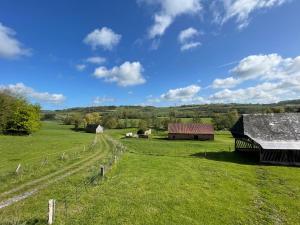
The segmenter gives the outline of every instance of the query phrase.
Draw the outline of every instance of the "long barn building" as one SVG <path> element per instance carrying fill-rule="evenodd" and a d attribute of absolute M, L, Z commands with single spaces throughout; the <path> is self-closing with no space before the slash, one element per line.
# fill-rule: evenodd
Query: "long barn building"
<path fill-rule="evenodd" d="M 187 123 L 172 123 L 168 125 L 168 138 L 172 140 L 214 140 L 214 129 L 212 125 L 207 124 Z"/>
<path fill-rule="evenodd" d="M 241 116 L 240 118 L 234 126 L 231 131 L 235 139 L 235 150 L 242 152 L 255 152 L 259 154 L 260 162 L 265 163 L 287 165 L 293 165 L 300 166 L 300 113 L 281 113 L 279 114 L 249 114 Z"/>

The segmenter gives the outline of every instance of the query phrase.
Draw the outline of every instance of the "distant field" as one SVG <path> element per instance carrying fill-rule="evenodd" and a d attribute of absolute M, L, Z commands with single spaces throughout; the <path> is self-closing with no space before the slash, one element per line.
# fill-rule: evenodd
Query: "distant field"
<path fill-rule="evenodd" d="M 206 118 L 201 118 L 202 122 L 202 123 L 211 124 L 212 122 L 212 118 L 204 117 Z M 181 121 L 185 123 L 187 123 L 192 122 L 192 118 L 181 118 Z"/>
<path fill-rule="evenodd" d="M 29 222 L 26 224 L 45 224 L 47 212 L 47 200 L 51 198 L 57 198 L 57 217 L 56 224 L 150 224 L 255 224 L 299 224 L 300 218 L 300 169 L 295 167 L 271 166 L 258 165 L 255 159 L 236 154 L 232 151 L 234 140 L 228 132 L 217 132 L 215 141 L 172 141 L 166 140 L 166 132 L 154 132 L 151 139 L 123 139 L 125 133 L 134 129 L 108 130 L 106 134 L 118 139 L 127 147 L 127 151 L 109 173 L 104 181 L 99 184 L 88 185 L 87 189 L 81 188 L 77 190 L 74 185 L 88 179 L 97 171 L 97 164 L 66 179 L 32 197 L 7 208 L 0 210 L 0 225 L 17 223 L 2 222 L 15 219 L 19 222 Z M 108 149 L 109 145 L 104 135 L 98 148 Z M 66 208 L 64 198 L 68 194 Z M 65 129 L 56 125 L 56 129 Z M 72 132 L 66 129 L 65 133 Z"/>
<path fill-rule="evenodd" d="M 211 124 L 212 122 L 212 118 L 206 117 L 205 118 L 201 118 L 202 122 L 207 124 Z M 192 122 L 192 118 L 179 118 L 182 120 L 180 121 L 184 123 L 188 123 Z M 128 123 L 131 124 L 132 122 L 133 121 L 137 126 L 138 124 L 140 119 L 128 119 Z M 120 119 L 121 122 L 123 122 L 126 120 L 124 119 Z M 160 119 L 167 118 L 169 117 L 160 117 Z"/>

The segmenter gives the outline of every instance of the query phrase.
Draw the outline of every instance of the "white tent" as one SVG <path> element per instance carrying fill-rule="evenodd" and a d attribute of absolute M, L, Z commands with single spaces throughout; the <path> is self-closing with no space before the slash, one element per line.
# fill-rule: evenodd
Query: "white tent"
<path fill-rule="evenodd" d="M 96 129 L 96 133 L 98 134 L 99 133 L 103 133 L 104 130 L 102 126 L 100 125 L 98 125 Z"/>

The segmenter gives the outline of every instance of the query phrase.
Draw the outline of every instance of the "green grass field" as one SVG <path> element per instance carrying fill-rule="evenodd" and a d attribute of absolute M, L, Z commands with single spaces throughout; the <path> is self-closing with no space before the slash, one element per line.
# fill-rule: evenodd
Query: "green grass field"
<path fill-rule="evenodd" d="M 91 134 L 76 132 L 72 131 L 70 126 L 61 125 L 51 122 L 44 122 L 42 130 L 30 136 L 0 136 L 0 180 L 1 184 L 0 189 L 1 192 L 11 187 L 44 174 L 46 174 L 56 170 L 61 167 L 63 167 L 70 163 L 74 162 L 79 158 L 90 153 L 82 154 L 80 153 L 91 144 L 95 135 Z M 19 176 L 13 176 L 18 164 L 21 164 L 21 169 L 24 172 Z"/>
<path fill-rule="evenodd" d="M 79 185 L 83 181 L 90 180 L 97 173 L 98 165 L 104 162 L 112 147 L 106 136 L 101 137 L 96 149 L 105 157 L 97 159 L 83 170 L 55 183 L 29 198 L 0 210 L 0 224 L 45 224 L 47 215 L 47 201 L 51 198 L 57 199 L 57 211 L 56 224 L 183 224 L 300 224 L 300 169 L 295 167 L 267 166 L 258 164 L 256 160 L 233 152 L 233 139 L 229 133 L 225 132 L 216 133 L 215 141 L 202 142 L 198 141 L 170 141 L 165 139 L 167 133 L 161 132 L 155 132 L 150 139 L 123 139 L 124 134 L 132 129 L 126 130 L 108 130 L 105 134 L 121 141 L 127 148 L 126 152 L 108 174 L 104 180 L 90 183 L 86 186 Z M 78 141 L 81 145 L 90 143 L 93 139 L 93 135 L 75 132 L 66 127 L 53 124 L 47 124 L 42 131 L 30 137 L 6 137 L 0 136 L 1 144 L 1 160 L 10 166 L 9 160 L 20 157 L 14 147 L 7 143 L 5 148 L 2 140 L 14 138 L 14 144 L 23 143 L 30 138 L 34 139 L 47 133 L 46 137 L 51 139 L 51 129 L 65 133 L 66 137 Z M 68 149 L 73 145 L 64 139 L 60 139 L 62 147 Z M 28 154 L 34 156 L 33 149 L 27 147 Z M 83 159 L 94 153 L 81 153 Z M 2 152 L 9 147 L 15 153 L 7 155 L 10 151 Z M 47 144 L 42 152 L 47 151 Z M 2 169 L 1 174 L 7 171 Z M 23 152 L 25 159 L 27 154 Z"/>

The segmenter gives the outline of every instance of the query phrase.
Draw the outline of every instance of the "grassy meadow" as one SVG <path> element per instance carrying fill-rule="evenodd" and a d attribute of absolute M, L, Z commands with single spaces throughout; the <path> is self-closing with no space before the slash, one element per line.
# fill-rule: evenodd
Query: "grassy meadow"
<path fill-rule="evenodd" d="M 124 139 L 124 134 L 133 129 L 121 130 L 107 130 L 105 135 L 101 136 L 96 148 L 97 158 L 85 161 L 86 167 L 60 181 L 55 182 L 31 197 L 0 210 L 0 224 L 46 224 L 48 199 L 53 198 L 57 199 L 57 209 L 56 224 L 178 224 L 300 224 L 300 169 L 295 167 L 267 166 L 258 164 L 256 158 L 236 154 L 233 150 L 234 140 L 228 132 L 220 132 L 216 134 L 215 141 L 170 141 L 165 139 L 166 132 L 154 132 L 151 139 Z M 1 160 L 13 169 L 18 162 L 10 160 L 17 158 L 29 160 L 46 152 L 62 152 L 74 146 L 88 144 L 93 140 L 94 135 L 71 131 L 70 127 L 47 123 L 40 132 L 28 137 L 14 137 L 0 136 Z M 118 161 L 106 175 L 105 180 L 93 180 L 99 168 L 99 164 L 104 162 L 112 148 L 107 136 L 117 139 L 127 147 L 127 151 Z M 19 146 L 18 143 L 22 145 L 34 144 L 41 147 L 32 148 L 28 146 L 21 155 L 12 145 Z M 40 143 L 45 133 L 48 140 L 57 140 L 48 145 Z M 88 151 L 80 154 L 83 160 L 96 154 Z M 51 148 L 58 139 L 62 142 L 57 148 Z M 88 185 L 82 186 L 82 181 L 91 181 Z M 8 169 L 0 169 L 0 174 L 5 174 Z M 64 168 L 73 163 L 66 160 Z M 14 139 L 13 144 L 6 143 L 10 138 Z M 11 182 L 7 180 L 1 181 L 1 189 L 3 184 Z M 65 138 L 61 135 L 55 136 L 60 132 L 64 134 Z M 40 136 L 40 141 L 34 140 Z"/>
<path fill-rule="evenodd" d="M 21 183 L 57 170 L 71 163 L 75 162 L 80 158 L 87 156 L 91 152 L 83 152 L 84 148 L 88 149 L 93 140 L 95 135 L 82 132 L 75 132 L 71 130 L 72 126 L 59 125 L 59 124 L 52 122 L 44 122 L 41 131 L 40 131 L 29 136 L 18 136 L 0 135 L 0 184 L 1 182 L 0 191 L 2 192 Z M 19 163 L 21 166 L 21 172 L 19 176 L 15 176 L 15 171 Z"/>

